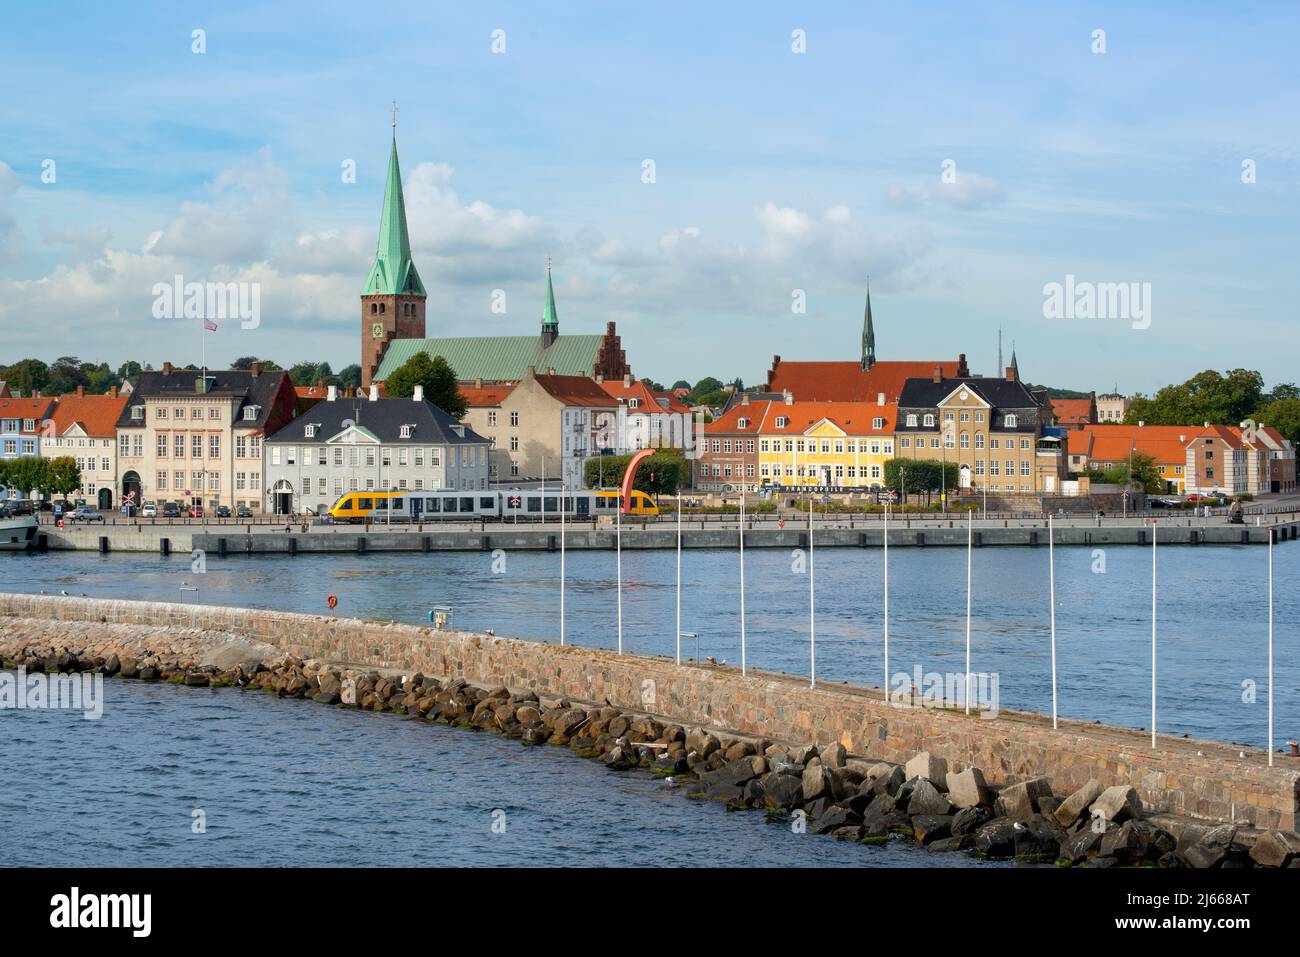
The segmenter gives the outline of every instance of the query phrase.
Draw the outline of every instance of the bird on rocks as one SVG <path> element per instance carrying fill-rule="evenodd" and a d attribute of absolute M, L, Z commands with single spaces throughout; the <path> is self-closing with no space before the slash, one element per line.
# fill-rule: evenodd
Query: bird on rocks
<path fill-rule="evenodd" d="M 63 596 L 71 596 L 68 594 L 70 593 L 65 590 L 61 589 L 60 591 L 60 595 Z"/>

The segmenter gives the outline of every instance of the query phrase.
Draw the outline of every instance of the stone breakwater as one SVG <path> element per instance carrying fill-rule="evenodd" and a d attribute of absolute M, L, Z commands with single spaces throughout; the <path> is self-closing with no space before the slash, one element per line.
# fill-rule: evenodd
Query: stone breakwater
<path fill-rule="evenodd" d="M 16 636 L 21 628 L 98 657 L 139 658 L 143 667 L 159 666 L 112 644 L 113 636 L 148 635 L 153 655 L 229 669 L 239 662 L 237 647 L 262 664 L 286 653 L 363 674 L 371 671 L 422 674 L 443 683 L 462 677 L 470 686 L 517 688 L 551 700 L 598 703 L 631 714 L 644 713 L 661 723 L 750 739 L 843 748 L 848 753 L 902 765 L 923 751 L 945 760 L 951 772 L 978 768 L 992 789 L 1042 778 L 1055 795 L 1071 795 L 1095 780 L 1104 787 L 1129 786 L 1152 813 L 1240 827 L 1245 841 L 1257 830 L 1295 830 L 1300 761 L 1279 755 L 1276 767 L 1268 767 L 1264 751 L 1161 736 L 1155 749 L 1143 733 L 1062 719 L 1058 730 L 1043 716 L 1003 709 L 992 721 L 938 708 L 896 707 L 879 690 L 822 684 L 810 689 L 806 679 L 706 665 L 675 664 L 672 660 L 390 623 L 249 609 L 0 593 L 0 636 Z M 203 660 L 203 646 L 226 659 Z"/>
<path fill-rule="evenodd" d="M 246 689 L 503 734 L 529 745 L 563 745 L 618 772 L 645 768 L 696 798 L 724 802 L 731 809 L 754 809 L 789 821 L 792 827 L 870 845 L 905 839 L 933 851 L 969 851 L 983 857 L 1092 867 L 1154 864 L 1161 867 L 1300 866 L 1300 835 L 1274 830 L 1258 836 L 1250 848 L 1239 842 L 1236 825 L 1183 825 L 1178 837 L 1149 820 L 1134 788 L 1091 781 L 1069 795 L 1057 796 L 1043 777 L 999 787 L 990 786 L 979 768 L 949 771 L 946 760 L 924 751 L 904 764 L 858 758 L 838 743 L 797 746 L 677 724 L 611 706 L 586 705 L 529 691 L 475 685 L 460 677 L 442 680 L 419 673 L 405 676 L 333 665 L 280 652 L 271 646 L 209 631 L 90 623 L 71 641 L 66 629 L 44 619 L 6 621 L 0 652 L 4 667 L 39 672 L 86 672 L 196 687 Z"/>

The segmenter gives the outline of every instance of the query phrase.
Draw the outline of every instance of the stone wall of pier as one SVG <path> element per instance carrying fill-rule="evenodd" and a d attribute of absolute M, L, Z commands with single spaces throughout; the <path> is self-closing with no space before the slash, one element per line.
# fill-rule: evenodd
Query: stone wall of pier
<path fill-rule="evenodd" d="M 653 714 L 678 723 L 756 735 L 791 744 L 840 742 L 851 754 L 903 763 L 922 750 L 944 757 L 953 771 L 978 766 L 992 784 L 1005 784 L 1045 775 L 1057 794 L 1069 794 L 1093 777 L 1104 785 L 1132 784 L 1148 806 L 1161 812 L 1268 828 L 1295 829 L 1300 779 L 1300 760 L 1279 757 L 1277 766 L 1268 768 L 1264 752 L 1193 740 L 1162 738 L 1155 750 L 1142 732 L 1062 720 L 1058 731 L 1043 716 L 1004 710 L 991 719 L 940 709 L 899 707 L 884 701 L 879 690 L 838 685 L 810 688 L 807 681 L 753 671 L 743 677 L 736 668 L 686 664 L 601 650 L 380 622 L 245 609 L 80 598 L 0 594 L 0 632 L 7 617 L 59 620 L 73 633 L 82 621 L 194 629 L 257 639 L 304 658 L 493 683 Z"/>

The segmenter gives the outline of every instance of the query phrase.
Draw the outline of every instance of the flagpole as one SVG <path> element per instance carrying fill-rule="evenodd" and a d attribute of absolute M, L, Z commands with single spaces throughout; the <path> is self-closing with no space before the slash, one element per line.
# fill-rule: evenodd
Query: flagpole
<path fill-rule="evenodd" d="M 1054 560 L 1054 532 L 1053 519 L 1049 512 L 1049 565 L 1051 638 L 1052 690 L 1052 705 L 1053 729 L 1058 730 L 1057 685 L 1056 641 L 1055 595 Z"/>
<path fill-rule="evenodd" d="M 681 573 L 682 526 L 681 522 L 682 514 L 682 501 L 680 487 L 677 496 L 677 557 L 676 580 L 676 663 L 679 667 L 681 663 Z"/>
<path fill-rule="evenodd" d="M 973 540 L 973 512 L 968 512 L 968 560 L 966 618 L 966 671 L 965 694 L 965 714 L 970 715 L 971 663 L 971 607 Z"/>
<path fill-rule="evenodd" d="M 1268 767 L 1274 766 L 1274 697 L 1273 693 L 1274 675 L 1274 642 L 1273 561 L 1273 545 L 1274 529 L 1270 528 L 1268 546 L 1268 710 Z"/>
<path fill-rule="evenodd" d="M 740 595 L 740 628 L 741 650 L 742 676 L 747 673 L 746 649 L 745 614 L 744 548 L 744 491 L 742 486 L 740 501 L 739 542 L 739 573 Z"/>
<path fill-rule="evenodd" d="M 889 579 L 888 556 L 888 521 L 890 502 L 885 502 L 883 546 L 884 550 L 884 569 L 883 573 L 884 589 L 883 627 L 884 635 L 884 683 L 883 687 L 887 701 L 888 699 L 889 675 Z"/>
<path fill-rule="evenodd" d="M 1151 526 L 1152 532 L 1152 643 L 1151 652 L 1152 673 L 1151 696 L 1151 745 L 1154 750 L 1157 746 L 1156 740 L 1157 704 L 1157 553 L 1156 549 L 1157 533 L 1157 527 L 1153 521 Z"/>
<path fill-rule="evenodd" d="M 810 688 L 815 686 L 815 614 L 814 547 L 812 498 L 810 493 L 808 500 L 808 537 L 809 553 L 810 613 Z"/>
<path fill-rule="evenodd" d="M 565 545 L 565 517 L 566 501 L 565 484 L 561 481 L 560 512 L 561 577 L 560 584 L 560 645 L 565 645 L 565 560 L 566 556 Z"/>
<path fill-rule="evenodd" d="M 618 650 L 621 655 L 623 649 L 623 624 L 621 586 L 622 582 L 621 567 L 621 514 L 623 502 L 621 490 L 617 499 L 616 524 L 616 557 L 617 579 L 617 632 Z"/>

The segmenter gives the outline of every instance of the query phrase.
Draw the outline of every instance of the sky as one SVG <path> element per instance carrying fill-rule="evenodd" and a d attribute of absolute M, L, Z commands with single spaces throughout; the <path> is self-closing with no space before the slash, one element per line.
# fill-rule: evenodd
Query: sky
<path fill-rule="evenodd" d="M 710 376 L 761 384 L 775 353 L 786 359 L 857 359 L 868 276 L 879 359 L 942 360 L 964 352 L 976 374 L 995 373 L 999 327 L 1026 380 L 1065 388 L 1149 392 L 1208 368 L 1256 368 L 1270 384 L 1299 378 L 1288 358 L 1300 352 L 1293 291 L 1300 170 L 1296 42 L 1300 5 L 1285 3 L 673 3 L 242 3 L 51 3 L 5 7 L 0 55 L 0 365 L 25 358 L 224 364 L 242 355 L 343 366 L 360 360 L 360 293 L 375 249 L 394 103 L 415 263 L 428 289 L 428 335 L 530 334 L 540 329 L 547 256 L 553 257 L 561 333 L 596 333 L 615 320 L 634 373 L 668 383 Z M 193 319 L 157 317 L 155 284 L 184 281 L 255 283 L 261 311 L 256 324 L 227 321 L 205 335 Z M 1047 289 L 1133 282 L 1131 310 L 1116 317 L 1048 318 Z"/>

